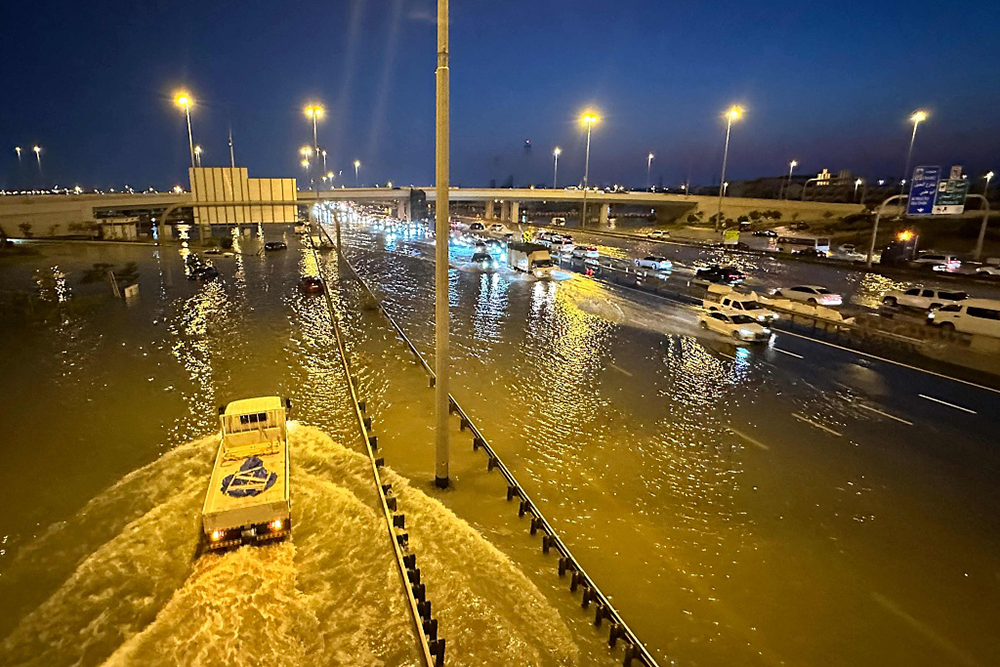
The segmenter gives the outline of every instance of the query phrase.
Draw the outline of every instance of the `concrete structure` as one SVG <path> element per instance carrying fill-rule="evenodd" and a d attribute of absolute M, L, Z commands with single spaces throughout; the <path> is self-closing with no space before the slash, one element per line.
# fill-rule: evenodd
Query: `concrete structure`
<path fill-rule="evenodd" d="M 100 218 L 118 215 L 158 214 L 168 206 L 190 204 L 195 200 L 190 193 L 42 195 L 0 196 L 0 226 L 9 236 L 19 236 L 19 224 L 29 224 L 35 237 L 73 233 L 67 226 L 91 223 Z M 204 169 L 193 171 L 205 173 L 206 189 L 210 177 L 218 201 L 236 201 L 235 195 L 247 192 L 251 201 L 276 200 L 296 200 L 306 204 L 321 200 L 382 203 L 394 208 L 399 218 L 410 219 L 410 188 L 345 188 L 322 191 L 288 191 L 293 179 L 245 179 L 246 187 L 234 187 L 225 176 L 229 169 Z M 688 215 L 701 213 L 700 219 L 706 221 L 715 211 L 716 197 L 667 193 L 590 191 L 587 200 L 597 208 L 596 222 L 592 216 L 590 223 L 605 225 L 614 214 L 613 207 L 648 208 L 660 223 L 683 221 Z M 502 221 L 517 221 L 526 205 L 560 203 L 575 206 L 582 204 L 583 191 L 578 189 L 504 188 L 450 188 L 450 201 L 483 204 L 486 219 L 495 219 L 498 207 Z M 723 215 L 734 219 L 755 210 L 780 210 L 785 221 L 794 217 L 801 220 L 821 219 L 827 211 L 838 217 L 861 211 L 862 205 L 808 201 L 725 197 L 723 201 Z M 269 216 L 259 207 L 250 206 L 251 220 L 266 218 L 265 222 L 293 221 L 293 206 L 279 206 L 280 211 Z M 265 196 L 264 182 L 279 183 L 281 196 Z M 224 206 L 223 211 L 207 218 L 224 224 L 228 221 Z M 437 198 L 434 188 L 424 187 L 427 201 L 432 202 Z M 242 183 L 246 169 L 239 170 L 232 178 Z M 233 215 L 238 216 L 242 207 L 233 206 Z"/>

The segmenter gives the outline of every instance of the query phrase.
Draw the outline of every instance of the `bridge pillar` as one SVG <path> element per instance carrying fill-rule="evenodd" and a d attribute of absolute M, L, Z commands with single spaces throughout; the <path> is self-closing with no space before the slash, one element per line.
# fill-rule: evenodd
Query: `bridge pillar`
<path fill-rule="evenodd" d="M 406 222 L 410 222 L 411 214 L 409 204 L 409 200 L 397 200 L 397 218 L 402 221 Z"/>
<path fill-rule="evenodd" d="M 489 220 L 495 219 L 494 204 L 494 200 L 491 199 L 486 202 L 486 205 L 484 219 Z"/>
<path fill-rule="evenodd" d="M 601 204 L 599 207 L 599 226 L 604 227 L 608 227 L 608 222 L 610 206 L 609 204 Z"/>
<path fill-rule="evenodd" d="M 509 221 L 516 223 L 520 222 L 520 213 L 519 209 L 520 205 L 518 201 L 511 201 L 509 207 Z"/>
<path fill-rule="evenodd" d="M 509 222 L 510 220 L 510 206 L 511 202 L 505 201 L 501 201 L 501 214 L 500 218 L 502 221 Z"/>

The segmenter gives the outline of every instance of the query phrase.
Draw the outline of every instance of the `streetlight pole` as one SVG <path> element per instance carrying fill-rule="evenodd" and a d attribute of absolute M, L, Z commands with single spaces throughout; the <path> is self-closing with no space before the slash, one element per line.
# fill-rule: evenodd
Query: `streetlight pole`
<path fill-rule="evenodd" d="M 436 82 L 436 151 L 435 262 L 435 483 L 438 488 L 447 488 L 449 484 L 449 465 L 450 459 L 448 422 L 450 413 L 449 378 L 450 369 L 449 346 L 449 172 L 450 130 L 449 7 L 448 0 L 437 0 L 437 66 L 435 74 Z"/>
<path fill-rule="evenodd" d="M 356 187 L 360 187 L 359 176 L 359 170 L 361 163 L 358 159 L 353 162 L 355 170 L 356 178 Z"/>
<path fill-rule="evenodd" d="M 202 157 L 203 150 L 200 145 L 195 145 L 194 150 L 196 161 L 196 166 L 201 169 L 202 163 Z"/>
<path fill-rule="evenodd" d="M 229 146 L 231 161 L 231 168 L 235 169 L 235 163 L 233 143 L 232 132 L 231 126 L 229 129 Z"/>
<path fill-rule="evenodd" d="M 856 200 L 857 198 L 857 194 L 858 188 L 863 182 L 864 181 L 860 178 L 859 178 L 855 180 L 854 185 L 854 195 L 853 199 Z"/>
<path fill-rule="evenodd" d="M 19 164 L 21 163 L 21 159 L 22 147 L 18 146 L 14 148 L 18 159 Z"/>
<path fill-rule="evenodd" d="M 553 183 L 552 185 L 553 189 L 557 188 L 557 181 L 558 161 L 561 150 L 558 146 L 553 149 L 554 162 Z"/>
<path fill-rule="evenodd" d="M 317 126 L 318 120 L 324 116 L 325 110 L 323 106 L 319 104 L 309 104 L 304 108 L 304 112 L 307 117 L 311 119 L 312 124 L 313 142 L 312 148 L 318 160 L 321 154 L 318 145 L 318 133 Z M 309 175 L 311 184 L 314 179 L 310 171 Z M 325 162 L 324 169 L 325 171 Z"/>
<path fill-rule="evenodd" d="M 41 167 L 40 154 L 42 149 L 37 145 L 33 146 L 33 150 L 36 155 L 38 166 L 39 172 L 41 175 L 42 171 Z"/>
<path fill-rule="evenodd" d="M 902 199 L 906 199 L 907 195 L 900 194 L 893 195 L 885 199 L 878 207 L 872 233 L 866 260 L 866 267 L 870 269 L 872 265 L 872 262 L 878 229 L 881 215 L 885 206 L 893 200 Z"/>
<path fill-rule="evenodd" d="M 327 170 L 327 152 L 325 149 L 321 151 L 322 158 L 323 170 L 325 173 Z"/>
<path fill-rule="evenodd" d="M 594 113 L 588 112 L 583 115 L 582 119 L 587 125 L 587 135 L 585 161 L 584 188 L 581 223 L 581 230 L 585 227 L 586 223 L 587 205 L 587 192 L 589 188 L 589 159 L 590 153 L 591 135 L 593 123 L 598 121 L 599 117 Z"/>
<path fill-rule="evenodd" d="M 909 173 L 917 128 L 920 122 L 924 121 L 927 117 L 927 113 L 921 110 L 917 110 L 911 115 L 910 119 L 913 124 L 913 128 L 910 141 L 902 181 L 901 179 L 900 194 L 905 192 L 906 184 L 910 182 Z"/>
<path fill-rule="evenodd" d="M 654 155 L 651 151 L 647 157 L 647 172 L 646 191 L 650 190 L 651 182 L 651 163 L 654 159 Z"/>
<path fill-rule="evenodd" d="M 983 196 L 988 202 L 988 189 L 991 181 L 994 176 L 994 171 L 990 171 L 984 176 L 985 182 Z"/>
<path fill-rule="evenodd" d="M 792 176 L 793 169 L 798 165 L 798 161 L 794 159 L 789 162 L 789 170 L 787 180 L 782 199 L 787 200 L 790 189 L 790 183 Z"/>
<path fill-rule="evenodd" d="M 190 109 L 193 104 L 193 98 L 187 92 L 181 91 L 175 97 L 175 103 L 179 106 L 184 109 L 186 118 L 187 127 L 189 138 L 189 149 L 190 153 L 191 167 L 196 167 L 195 150 L 193 139 L 192 126 L 190 114 Z"/>
<path fill-rule="evenodd" d="M 722 218 L 722 201 L 724 194 L 725 175 L 728 156 L 728 149 L 732 122 L 740 118 L 743 112 L 742 108 L 738 106 L 732 106 L 726 113 L 727 123 L 727 127 L 721 176 L 720 181 L 715 229 L 717 232 L 721 228 Z"/>

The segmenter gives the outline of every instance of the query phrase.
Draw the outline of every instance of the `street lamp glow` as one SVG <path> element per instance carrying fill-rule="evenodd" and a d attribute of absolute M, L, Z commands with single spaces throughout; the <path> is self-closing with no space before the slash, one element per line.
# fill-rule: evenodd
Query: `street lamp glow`
<path fill-rule="evenodd" d="M 42 149 L 38 145 L 34 145 L 32 149 L 36 155 L 38 166 L 39 171 L 41 174 L 41 169 L 40 154 Z"/>
<path fill-rule="evenodd" d="M 918 125 L 928 118 L 928 113 L 918 109 L 910 116 L 910 120 L 913 124 L 913 128 L 903 175 L 903 179 L 901 185 L 900 194 L 904 194 L 906 179 L 908 176 L 911 163 L 915 137 Z"/>
<path fill-rule="evenodd" d="M 726 111 L 725 116 L 727 120 L 727 127 L 720 183 L 715 227 L 717 232 L 721 228 L 722 220 L 722 201 L 727 185 L 725 182 L 725 175 L 728 157 L 728 149 L 732 123 L 736 120 L 740 119 L 744 111 L 742 107 L 737 105 L 733 105 Z"/>
<path fill-rule="evenodd" d="M 325 113 L 325 108 L 321 105 L 316 104 L 307 105 L 304 109 L 304 112 L 307 117 L 311 119 L 319 119 L 323 117 Z"/>
<path fill-rule="evenodd" d="M 991 181 L 994 176 L 994 172 L 991 170 L 984 176 L 985 180 L 984 191 L 984 198 L 988 198 L 988 189 Z"/>
<path fill-rule="evenodd" d="M 309 165 L 309 160 L 307 159 L 303 159 L 300 164 L 303 168 L 308 169 Z"/>
<path fill-rule="evenodd" d="M 558 146 L 553 149 L 554 164 L 553 179 L 553 183 L 552 187 L 556 189 L 557 185 L 558 159 L 561 154 L 562 150 Z"/>
<path fill-rule="evenodd" d="M 361 160 L 355 160 L 353 164 L 355 169 L 356 181 L 356 187 L 360 187 L 359 178 L 359 171 L 361 164 Z"/>
<path fill-rule="evenodd" d="M 589 188 L 589 160 L 592 128 L 594 123 L 599 122 L 600 118 L 595 112 L 587 111 L 581 117 L 581 121 L 587 124 L 587 137 L 585 163 L 584 186 L 582 210 L 581 223 L 581 228 L 585 227 L 586 223 L 587 201 L 587 192 Z"/>
<path fill-rule="evenodd" d="M 185 114 L 189 138 L 189 148 L 191 164 L 192 168 L 196 166 L 196 160 L 193 139 L 190 110 L 193 105 L 194 101 L 190 94 L 186 91 L 178 91 L 175 95 L 174 100 L 175 104 L 184 110 Z"/>
<path fill-rule="evenodd" d="M 646 189 L 649 190 L 651 185 L 651 180 L 650 176 L 651 168 L 651 163 L 655 157 L 653 153 L 649 152 L 647 158 L 647 178 Z"/>
<path fill-rule="evenodd" d="M 202 165 L 202 155 L 204 151 L 200 145 L 196 145 L 194 148 L 194 152 L 196 160 L 196 164 L 199 169 Z"/>
<path fill-rule="evenodd" d="M 22 147 L 18 146 L 14 148 L 14 149 L 16 153 L 19 160 L 21 159 Z"/>
<path fill-rule="evenodd" d="M 300 148 L 300 155 L 301 155 L 307 158 L 312 156 L 312 150 L 309 146 L 304 146 Z"/>

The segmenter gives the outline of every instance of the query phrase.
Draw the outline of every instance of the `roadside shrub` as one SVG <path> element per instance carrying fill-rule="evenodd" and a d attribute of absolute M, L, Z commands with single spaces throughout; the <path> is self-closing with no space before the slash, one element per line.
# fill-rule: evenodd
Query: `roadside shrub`
<path fill-rule="evenodd" d="M 761 219 L 764 215 L 760 212 L 762 211 L 754 210 L 749 212 L 749 219 L 753 221 L 757 221 Z"/>

